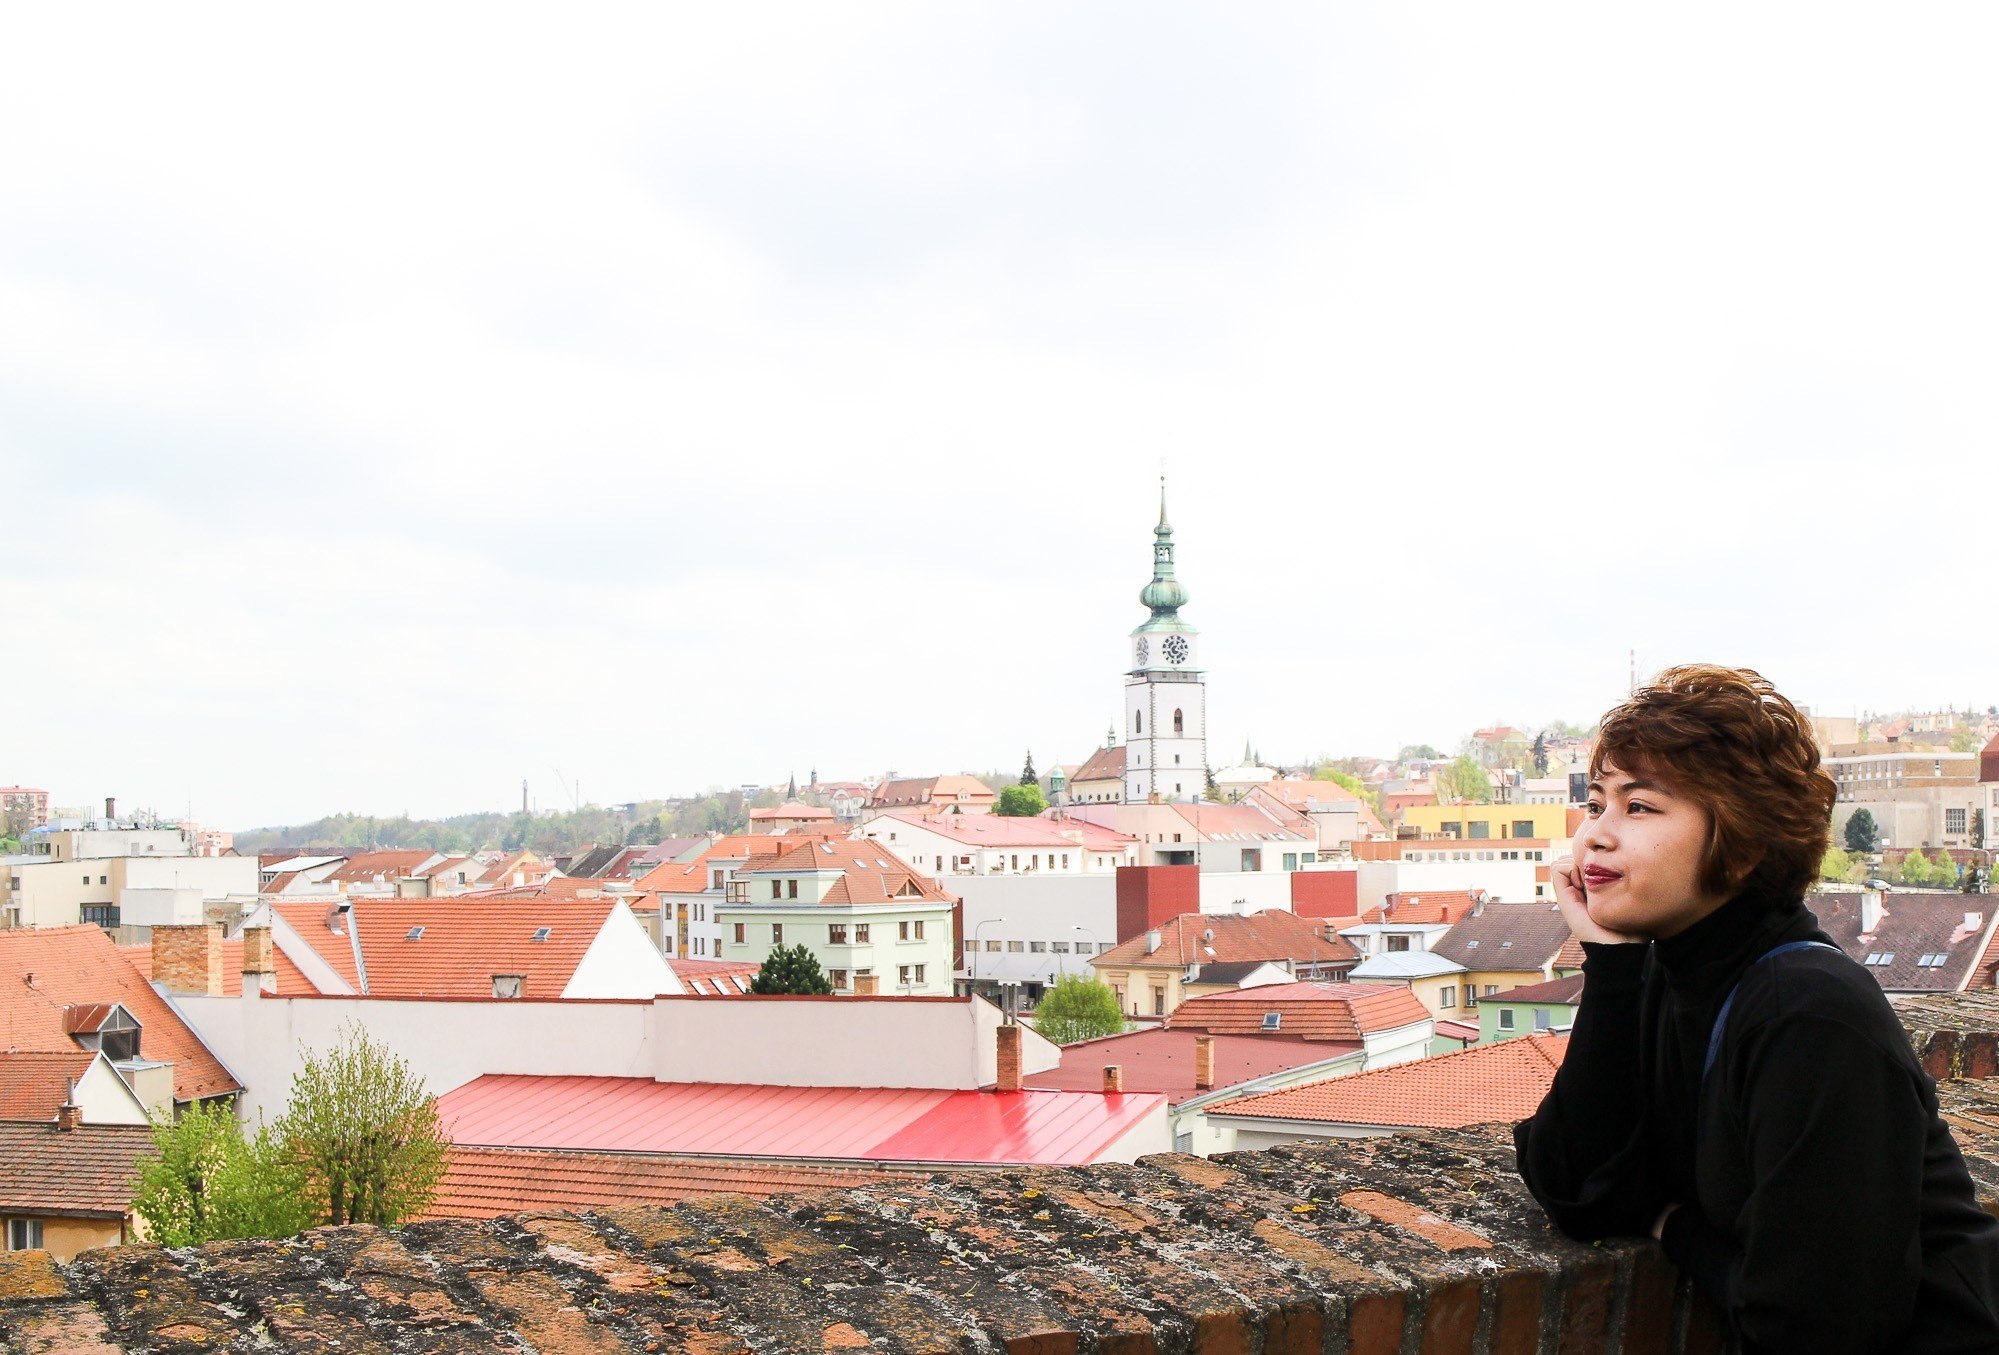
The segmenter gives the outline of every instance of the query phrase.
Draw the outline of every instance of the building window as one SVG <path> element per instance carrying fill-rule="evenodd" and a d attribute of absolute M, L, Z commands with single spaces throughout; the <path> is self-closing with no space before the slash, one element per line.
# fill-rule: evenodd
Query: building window
<path fill-rule="evenodd" d="M 1443 985 L 1439 991 L 1439 1008 L 1453 1008 L 1456 1004 L 1456 985 Z"/>
<path fill-rule="evenodd" d="M 1077 942 L 1074 946 L 1075 953 L 1079 955 L 1085 955 L 1093 953 L 1095 946 L 1093 942 Z"/>
<path fill-rule="evenodd" d="M 1511 835 L 1516 838 L 1531 838 L 1535 836 L 1533 821 L 1515 820 L 1511 826 Z"/>
<path fill-rule="evenodd" d="M 1298 854 L 1294 852 L 1286 852 L 1282 856 L 1283 870 L 1287 872 L 1296 871 L 1298 864 Z"/>
<path fill-rule="evenodd" d="M 963 945 L 964 951 L 969 954 L 977 952 L 978 944 L 976 940 L 966 939 Z"/>
<path fill-rule="evenodd" d="M 996 953 L 1003 951 L 1003 942 L 999 940 L 986 940 L 984 943 L 984 950 L 988 953 Z"/>
<path fill-rule="evenodd" d="M 1489 839 L 1491 835 L 1491 824 L 1487 821 L 1470 821 L 1468 828 L 1468 838 L 1475 840 Z"/>
<path fill-rule="evenodd" d="M 1386 952 L 1407 952 L 1410 948 L 1410 937 L 1404 934 L 1391 934 L 1384 937 Z"/>
<path fill-rule="evenodd" d="M 915 984 L 920 986 L 926 983 L 926 965 L 922 964 L 916 964 L 913 968 Z"/>
<path fill-rule="evenodd" d="M 1142 734 L 1143 730 L 1143 725 L 1142 712 L 1134 710 L 1134 734 Z"/>
<path fill-rule="evenodd" d="M 1047 953 L 1047 942 L 1036 940 L 1029 942 L 1029 953 Z"/>
<path fill-rule="evenodd" d="M 1020 940 L 1010 940 L 1005 943 L 1008 953 L 1025 953 L 1025 942 Z"/>
<path fill-rule="evenodd" d="M 835 990 L 849 988 L 848 970 L 840 968 L 834 968 L 827 971 L 828 982 Z"/>
<path fill-rule="evenodd" d="M 783 924 L 774 922 L 771 926 L 771 940 L 773 945 L 782 945 L 784 940 L 783 935 Z"/>
<path fill-rule="evenodd" d="M 11 1251 L 43 1248 L 43 1223 L 39 1219 L 17 1219 L 8 1220 L 7 1247 Z"/>
<path fill-rule="evenodd" d="M 1509 1007 L 1502 1007 L 1497 1014 L 1497 1028 L 1501 1030 L 1511 1030 L 1515 1028 L 1515 1010 Z"/>
<path fill-rule="evenodd" d="M 865 944 L 870 942 L 870 923 L 855 923 L 854 928 L 854 939 L 856 944 Z"/>
<path fill-rule="evenodd" d="M 782 882 L 774 880 L 770 882 L 770 898 L 779 900 L 782 896 Z"/>
<path fill-rule="evenodd" d="M 1184 733 L 1184 718 L 1182 709 L 1176 708 L 1173 713 L 1173 731 L 1176 735 Z"/>
<path fill-rule="evenodd" d="M 923 920 L 919 919 L 914 921 L 912 925 L 913 939 L 921 941 L 925 937 Z"/>
<path fill-rule="evenodd" d="M 1535 1008 L 1533 1013 L 1534 1019 L 1534 1030 L 1539 1031 L 1545 1031 L 1550 1029 L 1550 1014 L 1547 1008 Z"/>
<path fill-rule="evenodd" d="M 740 944 L 745 943 L 746 939 L 746 924 L 741 922 L 733 924 L 733 938 L 734 942 Z"/>
<path fill-rule="evenodd" d="M 496 974 L 491 977 L 491 996 L 496 999 L 518 999 L 522 997 L 524 985 L 524 976 L 516 974 Z"/>
<path fill-rule="evenodd" d="M 912 967 L 908 965 L 900 965 L 898 969 L 898 984 L 905 987 L 911 984 Z"/>
<path fill-rule="evenodd" d="M 1964 808 L 1945 808 L 1945 832 L 1951 834 L 1962 834 L 1967 832 L 1967 819 L 1968 811 Z"/>
<path fill-rule="evenodd" d="M 1068 954 L 1070 951 L 1070 943 L 1063 941 L 1056 941 L 1048 943 L 1049 949 L 1052 953 L 1061 954 Z"/>
<path fill-rule="evenodd" d="M 1151 990 L 1153 1006 L 1153 1016 L 1165 1016 L 1166 993 L 1163 987 L 1153 986 Z"/>
<path fill-rule="evenodd" d="M 787 886 L 787 897 L 795 900 L 798 896 L 798 881 L 794 879 L 786 882 Z"/>
<path fill-rule="evenodd" d="M 828 933 L 828 942 L 832 945 L 847 945 L 848 928 L 846 924 L 829 924 Z"/>
<path fill-rule="evenodd" d="M 1061 856 L 1061 869 L 1068 870 L 1070 863 L 1070 854 L 1065 852 Z"/>

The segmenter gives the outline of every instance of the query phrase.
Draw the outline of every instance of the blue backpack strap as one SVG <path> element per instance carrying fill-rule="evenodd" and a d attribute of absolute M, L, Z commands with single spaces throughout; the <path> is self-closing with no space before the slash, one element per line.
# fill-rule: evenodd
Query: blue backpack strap
<path fill-rule="evenodd" d="M 1736 987 L 1731 989 L 1724 1001 L 1716 1018 L 1711 1034 L 1702 1071 L 1703 1080 L 1714 1064 L 1718 1056 L 1731 1007 L 1740 985 L 1739 979 Z M 1779 945 L 1751 962 L 1752 966 L 1788 952 L 1811 948 L 1820 948 L 1838 952 L 1839 948 L 1824 942 L 1809 940 L 1801 940 Z"/>

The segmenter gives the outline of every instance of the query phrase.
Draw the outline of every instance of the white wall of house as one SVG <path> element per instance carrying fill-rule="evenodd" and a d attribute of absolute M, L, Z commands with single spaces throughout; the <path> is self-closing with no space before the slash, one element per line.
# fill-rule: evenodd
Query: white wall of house
<path fill-rule="evenodd" d="M 997 1031 L 1004 1019 L 997 1008 L 980 999 L 925 1000 L 789 997 L 749 999 L 663 998 L 651 1074 L 656 1080 L 801 1086 L 920 1087 L 967 1090 L 992 1084 L 997 1078 Z M 1023 1075 L 1050 1070 L 1060 1063 L 1060 1047 L 1026 1027 L 1021 1027 L 1021 1063 Z"/>
<path fill-rule="evenodd" d="M 1363 1034 L 1363 1071 L 1427 1057 L 1435 1030 L 1434 1021 L 1427 1018 L 1399 1027 Z"/>
<path fill-rule="evenodd" d="M 1363 861 L 1356 863 L 1358 905 L 1362 910 L 1382 904 L 1390 893 L 1415 894 L 1483 889 L 1498 902 L 1535 902 L 1535 864 L 1529 861 L 1494 861 L 1450 862 L 1408 861 Z"/>
<path fill-rule="evenodd" d="M 862 970 L 873 974 L 880 993 L 913 996 L 951 996 L 958 951 L 953 932 L 953 909 L 949 903 L 912 900 L 890 904 L 855 906 L 809 903 L 801 900 L 726 902 L 719 906 L 722 959 L 760 964 L 777 945 L 806 945 L 835 981 L 836 990 L 851 990 L 853 980 Z M 846 927 L 847 943 L 832 941 L 834 927 Z M 865 923 L 869 929 L 868 941 L 861 943 L 856 926 Z M 911 924 L 909 940 L 902 937 L 904 923 Z M 736 925 L 742 924 L 743 940 L 736 940 Z M 778 941 L 772 927 L 782 927 L 782 942 Z M 836 980 L 844 974 L 846 989 Z M 914 935 L 920 922 L 922 937 Z"/>
<path fill-rule="evenodd" d="M 605 924 L 583 956 L 562 994 L 565 999 L 631 997 L 682 994 L 684 988 L 628 905 L 620 900 L 607 915 Z"/>
<path fill-rule="evenodd" d="M 87 1124 L 142 1125 L 150 1123 L 146 1106 L 107 1058 L 100 1054 L 76 1083 L 72 1100 L 81 1110 L 82 1121 Z"/>
<path fill-rule="evenodd" d="M 247 1088 L 238 1105 L 247 1119 L 282 1115 L 305 1051 L 331 1048 L 351 1021 L 409 1062 L 430 1093 L 438 1096 L 485 1074 L 651 1077 L 655 1080 L 805 1086 L 977 1088 L 996 1081 L 999 1011 L 983 1001 L 808 998 L 741 999 L 670 997 L 653 1001 L 456 1001 L 339 997 L 277 998 L 254 994 L 238 997 L 174 996 L 175 1005 L 204 1042 Z M 1060 1048 L 1026 1028 L 1021 1031 L 1023 1073 L 1043 1072 L 1059 1064 Z"/>
<path fill-rule="evenodd" d="M 950 889 L 961 896 L 964 923 L 959 970 L 981 982 L 1052 984 L 1064 972 L 1094 977 L 1089 961 L 1099 948 L 1107 949 L 1116 943 L 1116 884 L 1114 875 L 972 875 L 952 880 Z"/>
<path fill-rule="evenodd" d="M 1240 915 L 1274 909 L 1290 910 L 1292 904 L 1290 874 L 1280 870 L 1252 872 L 1203 870 L 1199 880 L 1201 912 Z M 1287 845 L 1287 851 L 1302 846 L 1309 849 L 1310 843 Z"/>

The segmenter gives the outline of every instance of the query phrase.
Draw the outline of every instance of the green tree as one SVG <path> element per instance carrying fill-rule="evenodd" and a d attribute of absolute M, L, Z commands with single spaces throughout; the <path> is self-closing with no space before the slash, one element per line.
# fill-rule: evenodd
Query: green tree
<path fill-rule="evenodd" d="M 1403 762 L 1418 759 L 1434 760 L 1442 757 L 1440 751 L 1428 744 L 1405 745 L 1397 752 L 1396 761 Z"/>
<path fill-rule="evenodd" d="M 1038 786 L 1022 784 L 1004 787 L 1000 792 L 994 812 L 1000 816 L 1015 817 L 1031 817 L 1041 814 L 1047 807 L 1045 796 Z"/>
<path fill-rule="evenodd" d="M 1910 851 L 1897 868 L 1895 883 L 1911 887 L 1927 887 L 1936 883 L 1938 876 L 1934 865 L 1919 847 Z"/>
<path fill-rule="evenodd" d="M 1531 752 L 1532 761 L 1536 775 L 1546 777 L 1550 764 L 1546 731 L 1536 733 Z"/>
<path fill-rule="evenodd" d="M 1855 860 L 1850 854 L 1830 845 L 1822 858 L 1818 878 L 1828 881 L 1845 882 L 1848 878 Z"/>
<path fill-rule="evenodd" d="M 1026 754 L 1023 770 L 1017 783 L 1022 786 L 1039 786 L 1039 778 L 1033 763 L 1031 749 Z"/>
<path fill-rule="evenodd" d="M 323 1052 L 306 1050 L 303 1066 L 293 1079 L 289 1109 L 274 1128 L 289 1157 L 303 1168 L 319 1222 L 394 1225 L 415 1216 L 428 1205 L 444 1172 L 448 1150 L 434 1101 L 407 1062 L 352 1022 L 343 1027 L 337 1044 Z"/>
<path fill-rule="evenodd" d="M 759 995 L 831 995 L 834 991 L 817 958 L 804 944 L 781 946 L 773 950 L 764 960 L 750 987 L 751 993 Z"/>
<path fill-rule="evenodd" d="M 1079 974 L 1062 974 L 1044 994 L 1034 1013 L 1033 1024 L 1039 1033 L 1060 1045 L 1122 1033 L 1125 1025 L 1114 989 L 1100 980 Z"/>
<path fill-rule="evenodd" d="M 1973 848 L 1982 849 L 1986 846 L 1985 837 L 1985 814 L 1983 808 L 1974 808 L 1970 818 L 1970 843 Z"/>
<path fill-rule="evenodd" d="M 132 1207 L 147 1226 L 148 1240 L 163 1246 L 189 1246 L 222 1239 L 289 1236 L 319 1222 L 302 1167 L 277 1136 L 261 1124 L 254 1136 L 247 1135 L 230 1106 L 196 1101 L 176 1119 L 165 1115 L 152 1125 L 154 1155 L 142 1161 Z"/>
<path fill-rule="evenodd" d="M 1488 803 L 1491 798 L 1491 785 L 1486 773 L 1469 754 L 1462 754 L 1451 762 L 1435 770 L 1434 779 L 1438 792 L 1444 803 Z"/>
<path fill-rule="evenodd" d="M 1868 853 L 1873 850 L 1878 829 L 1872 813 L 1865 808 L 1859 808 L 1848 820 L 1844 829 L 1844 843 L 1849 852 Z"/>

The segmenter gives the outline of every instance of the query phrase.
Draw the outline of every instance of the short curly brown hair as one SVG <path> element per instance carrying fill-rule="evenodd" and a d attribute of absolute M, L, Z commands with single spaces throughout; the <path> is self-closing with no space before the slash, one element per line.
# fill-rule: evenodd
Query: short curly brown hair
<path fill-rule="evenodd" d="M 1751 669 L 1692 663 L 1666 669 L 1603 718 L 1589 767 L 1593 781 L 1607 764 L 1631 775 L 1647 775 L 1705 806 L 1713 822 L 1699 877 L 1703 890 L 1725 897 L 1741 891 L 1799 897 L 1817 876 L 1828 845 L 1836 784 L 1824 770 L 1808 719 L 1766 679 Z"/>

